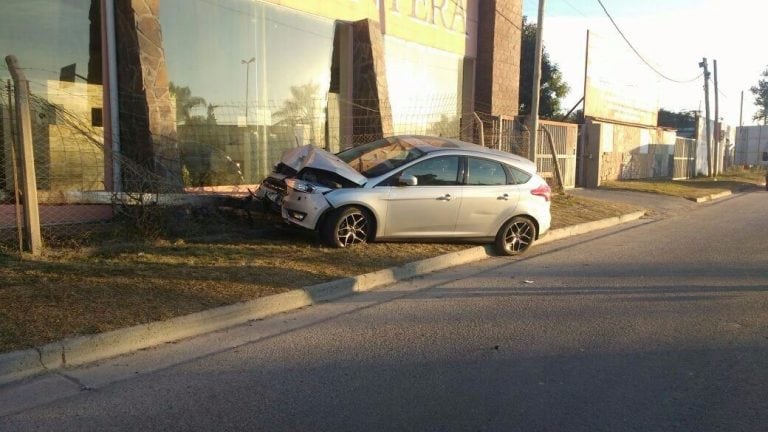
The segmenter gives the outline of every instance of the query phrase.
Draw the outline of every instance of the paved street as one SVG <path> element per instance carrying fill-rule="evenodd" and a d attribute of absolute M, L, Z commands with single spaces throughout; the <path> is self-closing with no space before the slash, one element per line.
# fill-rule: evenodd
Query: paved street
<path fill-rule="evenodd" d="M 539 246 L 522 258 L 493 258 L 341 300 L 194 339 L 141 352 L 93 366 L 0 389 L 0 430 L 273 430 L 354 431 L 387 430 L 450 431 L 765 431 L 768 417 L 768 193 L 754 192 L 694 206 L 689 205 L 612 229 Z"/>

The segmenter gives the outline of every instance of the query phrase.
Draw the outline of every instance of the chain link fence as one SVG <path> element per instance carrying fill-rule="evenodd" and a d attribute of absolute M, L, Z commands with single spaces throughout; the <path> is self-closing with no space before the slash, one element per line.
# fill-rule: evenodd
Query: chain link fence
<path fill-rule="evenodd" d="M 164 103 L 148 104 L 146 95 L 120 94 L 120 133 L 113 136 L 105 128 L 102 86 L 58 81 L 30 82 L 30 113 L 40 219 L 44 246 L 51 247 L 68 241 L 81 242 L 96 234 L 115 231 L 115 220 L 127 217 L 136 222 L 152 223 L 152 215 L 143 211 L 158 204 L 193 204 L 202 202 L 201 196 L 247 194 L 266 176 L 285 150 L 311 143 L 332 152 L 394 134 L 433 135 L 460 139 L 528 157 L 528 134 L 520 121 L 481 113 L 459 113 L 456 95 L 400 101 L 389 106 L 377 100 L 348 102 L 331 93 L 319 98 L 315 88 L 308 92 L 294 91 L 291 98 L 282 101 L 215 104 L 194 97 L 178 87 Z M 20 250 L 24 243 L 22 225 L 25 199 L 21 193 L 20 143 L 15 111 L 13 83 L 9 80 L 0 87 L 0 248 L 9 251 Z M 120 152 L 112 148 L 119 137 Z"/>

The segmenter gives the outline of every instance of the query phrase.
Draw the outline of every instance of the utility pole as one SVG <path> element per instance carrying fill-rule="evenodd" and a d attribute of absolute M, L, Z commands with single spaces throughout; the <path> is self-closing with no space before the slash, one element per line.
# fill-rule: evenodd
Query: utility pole
<path fill-rule="evenodd" d="M 712 165 L 711 132 L 709 119 L 710 119 L 709 89 L 708 79 L 709 81 L 709 75 L 707 59 L 703 58 L 702 62 L 699 63 L 699 67 L 704 69 L 703 75 L 704 79 L 705 103 L 705 116 L 706 134 L 707 150 L 708 172 L 708 177 L 712 177 Z"/>
<path fill-rule="evenodd" d="M 714 167 L 713 173 L 715 178 L 720 173 L 721 157 L 720 158 L 721 150 L 721 143 L 720 134 L 721 130 L 719 112 L 719 97 L 718 84 L 717 61 L 716 59 L 713 60 L 714 78 L 715 115 L 714 116 L 715 120 L 714 127 Z"/>
<path fill-rule="evenodd" d="M 740 127 L 744 126 L 743 125 L 743 104 L 744 96 L 744 92 L 742 89 L 741 93 L 740 106 L 739 126 Z"/>
<path fill-rule="evenodd" d="M 539 0 L 537 27 L 535 54 L 534 69 L 532 91 L 531 120 L 531 132 L 529 150 L 529 159 L 536 164 L 536 152 L 539 123 L 539 112 L 540 96 L 541 74 L 542 51 L 543 31 L 543 23 L 545 4 L 545 0 Z"/>

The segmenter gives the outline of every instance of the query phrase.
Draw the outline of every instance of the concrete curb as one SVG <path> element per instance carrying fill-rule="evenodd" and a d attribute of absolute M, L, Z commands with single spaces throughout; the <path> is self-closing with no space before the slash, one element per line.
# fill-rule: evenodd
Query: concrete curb
<path fill-rule="evenodd" d="M 250 321 L 336 299 L 360 292 L 368 291 L 406 279 L 451 267 L 476 261 L 492 256 L 492 248 L 488 246 L 480 246 L 358 276 L 340 279 L 228 306 L 224 306 L 163 321 L 149 323 L 98 334 L 69 338 L 32 349 L 0 354 L 0 386 L 34 375 L 58 369 L 77 366 L 162 344 L 227 328 Z M 643 216 L 645 212 L 637 212 L 625 215 L 553 230 L 537 241 L 537 245 L 609 227 L 638 219 Z"/>
<path fill-rule="evenodd" d="M 645 215 L 644 210 L 620 216 L 591 222 L 584 223 L 550 231 L 546 236 L 538 240 L 536 244 L 541 244 L 574 236 L 606 228 L 639 219 Z"/>
<path fill-rule="evenodd" d="M 694 198 L 688 198 L 688 199 L 697 203 L 700 203 L 714 200 L 732 195 L 732 191 L 725 191 L 723 192 L 718 193 L 714 194 L 711 194 L 707 196 Z"/>

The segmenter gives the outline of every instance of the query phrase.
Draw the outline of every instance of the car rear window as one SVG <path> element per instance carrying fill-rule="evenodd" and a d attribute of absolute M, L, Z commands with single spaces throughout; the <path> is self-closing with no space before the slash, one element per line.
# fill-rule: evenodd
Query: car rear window
<path fill-rule="evenodd" d="M 528 182 L 533 175 L 517 168 L 507 165 L 508 170 L 513 184 L 524 184 Z"/>

